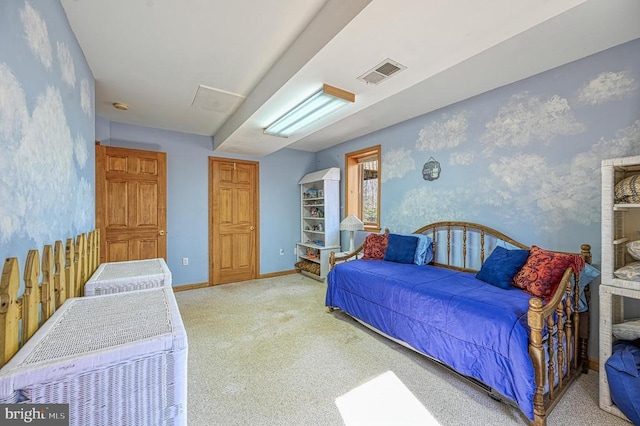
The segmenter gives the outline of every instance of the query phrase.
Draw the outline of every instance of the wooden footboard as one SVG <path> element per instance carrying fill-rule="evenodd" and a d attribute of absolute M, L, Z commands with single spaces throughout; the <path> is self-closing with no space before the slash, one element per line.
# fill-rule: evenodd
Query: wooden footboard
<path fill-rule="evenodd" d="M 529 352 L 534 369 L 535 393 L 533 400 L 535 425 L 545 425 L 547 417 L 569 386 L 580 374 L 588 372 L 588 344 L 589 312 L 579 313 L 579 293 L 578 280 L 573 278 L 573 268 L 567 268 L 561 282 L 551 300 L 547 303 L 536 297 L 530 298 L 527 316 L 530 329 Z M 485 259 L 497 245 L 510 246 L 522 249 L 531 248 L 489 227 L 469 222 L 448 221 L 429 224 L 414 232 L 432 237 L 434 257 L 431 265 L 469 272 L 477 272 Z M 364 244 L 353 252 L 343 256 L 338 257 L 331 253 L 330 264 L 332 268 L 339 262 L 355 259 L 357 254 L 363 250 Z M 587 263 L 591 263 L 591 247 L 584 243 L 579 254 Z M 587 285 L 585 293 L 589 302 L 589 289 Z"/>
<path fill-rule="evenodd" d="M 587 312 L 580 314 L 578 308 L 579 296 L 578 279 L 572 279 L 573 273 L 572 269 L 568 267 L 554 296 L 545 306 L 540 298 L 534 297 L 529 301 L 528 322 L 530 329 L 529 352 L 534 368 L 536 390 L 534 396 L 534 425 L 545 425 L 547 416 L 579 374 L 588 371 L 588 326 L 589 317 Z M 581 255 L 589 264 L 591 260 L 590 245 L 583 244 L 581 248 Z"/>

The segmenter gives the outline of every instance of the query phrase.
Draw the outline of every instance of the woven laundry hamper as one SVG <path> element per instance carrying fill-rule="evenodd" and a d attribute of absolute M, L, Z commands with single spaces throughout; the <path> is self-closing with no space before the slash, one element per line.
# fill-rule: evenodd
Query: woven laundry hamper
<path fill-rule="evenodd" d="M 91 297 L 68 299 L 0 371 L 0 403 L 69 403 L 70 425 L 84 426 L 101 425 L 187 425 L 187 337 L 172 288 L 159 288 Z"/>
<path fill-rule="evenodd" d="M 102 263 L 86 283 L 84 290 L 85 296 L 91 296 L 166 286 L 171 287 L 172 281 L 172 275 L 164 259 L 162 258 L 151 259 L 132 261 L 112 262 Z"/>

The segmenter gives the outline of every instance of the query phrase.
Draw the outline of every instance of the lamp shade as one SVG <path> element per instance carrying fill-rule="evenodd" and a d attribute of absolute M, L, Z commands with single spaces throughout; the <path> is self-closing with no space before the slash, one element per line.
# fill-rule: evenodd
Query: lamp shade
<path fill-rule="evenodd" d="M 364 230 L 364 223 L 360 219 L 353 215 L 348 215 L 340 224 L 340 230 L 350 231 L 350 243 L 349 252 L 354 252 L 354 232 L 357 231 Z"/>
<path fill-rule="evenodd" d="M 348 215 L 340 224 L 340 230 L 355 231 L 364 230 L 364 223 L 358 218 L 354 215 Z"/>

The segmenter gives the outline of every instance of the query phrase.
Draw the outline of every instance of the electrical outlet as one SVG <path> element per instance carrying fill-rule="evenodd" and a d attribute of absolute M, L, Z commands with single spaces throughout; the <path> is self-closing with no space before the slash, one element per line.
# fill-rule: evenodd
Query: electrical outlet
<path fill-rule="evenodd" d="M 185 258 L 182 258 L 182 265 L 184 266 L 188 266 L 189 262 L 189 259 L 187 257 L 183 257 Z"/>
<path fill-rule="evenodd" d="M 283 248 L 281 248 L 279 252 L 279 253 L 282 257 L 285 253 Z"/>

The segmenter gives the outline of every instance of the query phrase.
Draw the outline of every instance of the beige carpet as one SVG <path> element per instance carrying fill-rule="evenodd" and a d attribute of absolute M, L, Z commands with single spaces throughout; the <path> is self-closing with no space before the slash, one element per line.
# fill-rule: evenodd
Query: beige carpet
<path fill-rule="evenodd" d="M 494 400 L 483 391 L 434 362 L 410 350 L 379 336 L 343 314 L 328 313 L 324 306 L 325 284 L 297 274 L 180 292 L 176 296 L 189 338 L 188 417 L 190 426 L 233 425 L 345 425 L 335 399 L 366 383 L 374 383 L 376 378 L 390 370 L 417 399 L 434 420 L 428 424 L 453 425 L 503 425 L 526 424 L 526 419 L 517 409 Z M 598 377 L 596 371 L 579 378 L 548 418 L 548 425 L 629 425 L 629 423 L 598 409 Z M 364 410 L 381 410 L 392 415 L 401 405 L 392 401 L 382 403 L 378 400 Z"/>

